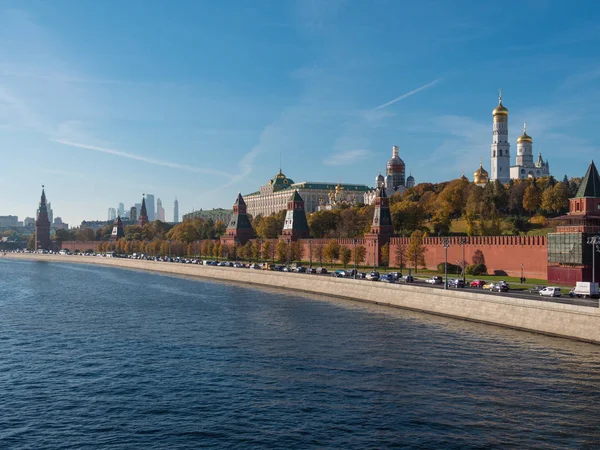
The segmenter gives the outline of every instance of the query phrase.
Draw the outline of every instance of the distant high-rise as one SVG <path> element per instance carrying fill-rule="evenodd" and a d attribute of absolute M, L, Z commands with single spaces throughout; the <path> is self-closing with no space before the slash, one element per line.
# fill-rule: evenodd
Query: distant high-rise
<path fill-rule="evenodd" d="M 119 217 L 123 217 L 124 216 L 125 208 L 124 203 L 120 202 L 118 206 L 118 215 Z M 114 220 L 114 217 L 113 219 L 110 220 Z"/>
<path fill-rule="evenodd" d="M 157 220 L 159 220 L 163 222 L 165 222 L 165 210 L 162 205 L 162 200 L 159 198 L 157 198 L 156 203 L 157 216 Z"/>
<path fill-rule="evenodd" d="M 148 221 L 152 222 L 152 221 L 156 220 L 155 198 L 153 194 L 146 194 L 146 200 L 145 200 L 148 218 Z"/>
<path fill-rule="evenodd" d="M 108 218 L 109 222 L 110 220 L 114 221 L 116 218 L 116 212 L 115 208 L 111 208 L 113 207 L 109 208 L 108 209 Z"/>
<path fill-rule="evenodd" d="M 178 201 L 179 200 L 175 199 L 174 204 L 173 221 L 174 223 L 178 223 L 179 221 L 179 206 Z"/>
<path fill-rule="evenodd" d="M 137 207 L 135 206 L 133 206 L 130 208 L 129 217 L 132 222 L 136 222 L 137 220 Z M 140 207 L 141 209 L 141 204 Z"/>
<path fill-rule="evenodd" d="M 141 205 L 143 204 L 139 203 L 135 203 L 134 205 L 136 209 L 136 217 L 139 216 L 141 209 Z"/>
<path fill-rule="evenodd" d="M 48 216 L 50 223 L 53 223 L 53 211 L 51 207 L 51 204 L 48 200 L 47 205 Z"/>

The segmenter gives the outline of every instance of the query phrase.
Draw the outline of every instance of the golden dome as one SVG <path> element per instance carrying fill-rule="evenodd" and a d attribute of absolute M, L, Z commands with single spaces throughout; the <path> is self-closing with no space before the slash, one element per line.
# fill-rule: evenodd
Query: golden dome
<path fill-rule="evenodd" d="M 499 105 L 495 108 L 494 107 L 493 114 L 494 116 L 499 115 L 508 116 L 508 109 L 505 107 L 504 106 L 501 101 L 500 101 Z"/>
<path fill-rule="evenodd" d="M 525 122 L 523 130 L 523 134 L 517 139 L 517 143 L 526 142 L 532 143 L 532 139 L 526 132 L 526 124 Z"/>
<path fill-rule="evenodd" d="M 340 191 L 344 189 L 342 185 L 340 184 L 342 183 L 338 183 L 338 184 L 335 189 L 336 191 Z"/>
<path fill-rule="evenodd" d="M 475 184 L 486 184 L 489 180 L 489 175 L 487 171 L 482 167 L 482 163 L 481 162 L 479 168 L 475 171 L 473 176 L 473 180 Z"/>
<path fill-rule="evenodd" d="M 517 139 L 517 143 L 523 142 L 527 142 L 532 143 L 532 138 L 528 135 L 525 133 L 524 133 Z"/>

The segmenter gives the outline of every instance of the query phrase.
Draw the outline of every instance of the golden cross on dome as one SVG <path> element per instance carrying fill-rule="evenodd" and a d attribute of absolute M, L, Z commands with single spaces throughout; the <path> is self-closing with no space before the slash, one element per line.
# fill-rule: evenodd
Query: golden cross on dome
<path fill-rule="evenodd" d="M 524 126 L 523 129 L 525 135 L 526 132 L 526 122 L 524 122 Z"/>
<path fill-rule="evenodd" d="M 502 101 L 502 90 L 500 87 L 499 92 L 499 103 L 503 102 Z"/>

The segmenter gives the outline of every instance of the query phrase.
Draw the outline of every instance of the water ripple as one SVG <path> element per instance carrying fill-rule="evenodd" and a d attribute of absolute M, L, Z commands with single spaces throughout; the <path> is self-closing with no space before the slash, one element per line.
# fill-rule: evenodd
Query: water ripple
<path fill-rule="evenodd" d="M 543 336 L 372 305 L 235 286 L 109 268 L 37 263 L 0 261 L 0 448 L 28 449 L 83 448 L 137 449 L 220 448 L 505 448 L 594 448 L 600 446 L 600 433 L 596 418 L 600 410 L 600 347 Z"/>

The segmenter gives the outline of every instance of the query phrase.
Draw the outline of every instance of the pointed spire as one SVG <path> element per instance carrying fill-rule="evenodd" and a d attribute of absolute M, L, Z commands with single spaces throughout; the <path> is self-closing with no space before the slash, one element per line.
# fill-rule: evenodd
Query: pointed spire
<path fill-rule="evenodd" d="M 526 122 L 524 122 L 523 129 L 523 134 L 526 134 L 527 130 L 526 126 Z"/>
<path fill-rule="evenodd" d="M 578 198 L 589 197 L 596 198 L 600 198 L 600 178 L 597 169 L 592 159 L 585 176 L 583 179 L 575 197 Z"/>
<path fill-rule="evenodd" d="M 502 88 L 500 88 L 499 91 L 499 104 L 502 104 Z"/>
<path fill-rule="evenodd" d="M 241 192 L 238 192 L 238 194 L 234 204 L 234 206 L 246 205 L 242 195 L 241 196 Z"/>

